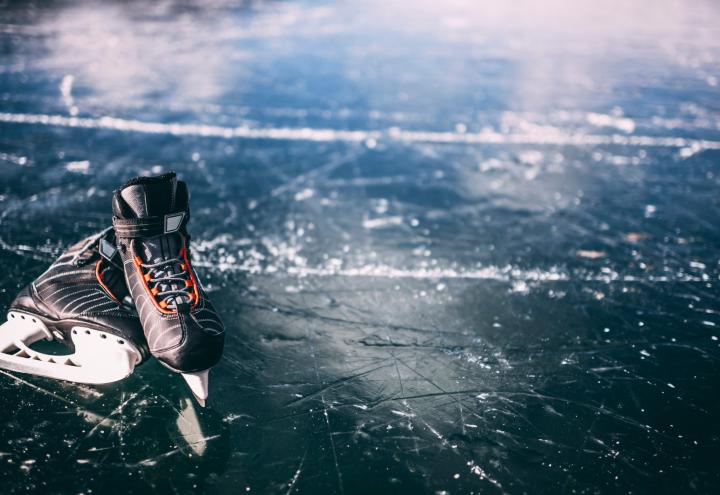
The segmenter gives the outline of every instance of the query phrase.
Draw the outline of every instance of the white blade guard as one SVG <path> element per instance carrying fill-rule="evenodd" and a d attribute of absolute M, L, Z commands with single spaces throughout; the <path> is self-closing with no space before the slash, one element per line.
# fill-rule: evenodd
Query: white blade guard
<path fill-rule="evenodd" d="M 9 370 L 62 380 L 88 384 L 104 384 L 118 381 L 130 375 L 141 360 L 141 353 L 132 343 L 105 332 L 79 326 L 72 329 L 71 336 L 75 349 L 74 354 L 54 355 L 42 353 L 30 348 L 32 344 L 41 340 L 54 340 L 53 335 L 39 319 L 24 313 L 9 311 L 8 321 L 0 326 L 0 367 Z"/>

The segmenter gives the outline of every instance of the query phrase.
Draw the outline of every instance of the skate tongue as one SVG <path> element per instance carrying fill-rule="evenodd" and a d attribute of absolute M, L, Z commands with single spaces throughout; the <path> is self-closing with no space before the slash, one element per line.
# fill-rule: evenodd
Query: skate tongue
<path fill-rule="evenodd" d="M 159 236 L 142 239 L 141 244 L 143 257 L 143 261 L 147 263 L 156 263 L 178 257 L 182 246 L 182 240 L 179 234 L 168 234 Z"/>
<path fill-rule="evenodd" d="M 139 177 L 127 183 L 120 191 L 120 195 L 136 218 L 144 218 L 156 216 L 162 216 L 174 211 L 176 200 L 177 180 L 174 173 L 167 174 L 155 177 Z"/>

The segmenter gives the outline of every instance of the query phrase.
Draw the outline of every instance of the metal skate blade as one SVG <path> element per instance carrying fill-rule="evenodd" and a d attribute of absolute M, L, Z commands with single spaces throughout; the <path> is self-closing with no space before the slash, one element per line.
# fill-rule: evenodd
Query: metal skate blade
<path fill-rule="evenodd" d="M 181 373 L 181 375 L 188 385 L 191 391 L 200 405 L 205 407 L 209 389 L 208 384 L 209 370 L 205 370 L 200 372 L 188 373 Z"/>

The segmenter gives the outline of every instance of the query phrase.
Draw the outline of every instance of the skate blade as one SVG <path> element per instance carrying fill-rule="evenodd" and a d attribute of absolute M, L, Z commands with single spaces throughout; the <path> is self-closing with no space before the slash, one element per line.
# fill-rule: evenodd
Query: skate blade
<path fill-rule="evenodd" d="M 197 401 L 202 407 L 205 407 L 209 389 L 208 380 L 209 382 L 209 370 L 199 371 L 201 372 L 187 373 L 181 373 L 181 375 L 186 382 Z"/>
<path fill-rule="evenodd" d="M 73 354 L 57 355 L 46 354 L 35 350 L 29 346 L 41 340 L 55 340 L 52 334 L 40 319 L 26 313 L 11 311 L 8 314 L 8 321 L 0 326 L 0 368 L 18 372 L 85 384 L 104 384 L 118 381 L 130 375 L 141 360 L 140 351 L 131 343 L 105 332 L 79 326 L 72 328 L 71 337 L 75 350 Z"/>

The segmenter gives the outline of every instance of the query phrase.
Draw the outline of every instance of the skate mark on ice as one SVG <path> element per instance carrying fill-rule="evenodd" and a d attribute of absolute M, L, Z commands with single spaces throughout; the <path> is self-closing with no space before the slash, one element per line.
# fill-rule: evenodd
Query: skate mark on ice
<path fill-rule="evenodd" d="M 286 495 L 290 495 L 292 492 L 302 472 L 302 469 L 309 449 L 306 449 L 294 474 L 288 484 L 288 490 L 286 491 Z"/>

